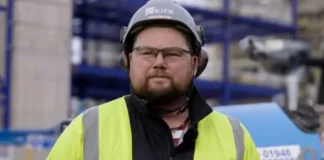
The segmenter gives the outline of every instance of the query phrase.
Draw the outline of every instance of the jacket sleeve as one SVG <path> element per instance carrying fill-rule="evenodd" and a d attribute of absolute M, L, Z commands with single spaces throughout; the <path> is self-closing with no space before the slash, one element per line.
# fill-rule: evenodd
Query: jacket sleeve
<path fill-rule="evenodd" d="M 77 117 L 70 123 L 59 137 L 50 152 L 46 160 L 81 160 L 83 159 L 82 155 L 83 155 L 82 139 L 83 135 L 82 114 L 81 114 Z"/>
<path fill-rule="evenodd" d="M 258 152 L 255 144 L 250 134 L 246 128 L 242 125 L 244 132 L 244 137 L 245 149 L 244 160 L 260 160 L 260 156 Z"/>

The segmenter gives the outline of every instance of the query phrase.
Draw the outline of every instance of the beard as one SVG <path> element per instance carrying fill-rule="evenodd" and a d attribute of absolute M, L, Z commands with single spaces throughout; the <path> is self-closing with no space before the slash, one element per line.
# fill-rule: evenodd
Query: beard
<path fill-rule="evenodd" d="M 192 84 L 192 80 L 188 82 L 179 84 L 176 84 L 172 79 L 168 79 L 168 82 L 164 82 L 163 84 L 155 83 L 151 82 L 149 78 L 147 78 L 144 83 L 143 82 L 140 86 L 139 84 L 135 85 L 131 80 L 131 84 L 132 92 L 141 98 L 142 98 L 148 101 L 152 104 L 154 104 L 165 105 L 170 104 L 175 100 L 187 94 L 188 94 L 190 88 Z"/>

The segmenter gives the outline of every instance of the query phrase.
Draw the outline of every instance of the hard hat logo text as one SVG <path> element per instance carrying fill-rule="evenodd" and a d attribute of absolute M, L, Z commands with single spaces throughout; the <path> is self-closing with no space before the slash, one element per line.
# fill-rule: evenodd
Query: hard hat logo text
<path fill-rule="evenodd" d="M 145 16 L 147 16 L 153 14 L 166 14 L 173 15 L 174 13 L 174 11 L 170 9 L 161 8 L 149 7 L 150 8 L 146 8 L 145 12 Z"/>

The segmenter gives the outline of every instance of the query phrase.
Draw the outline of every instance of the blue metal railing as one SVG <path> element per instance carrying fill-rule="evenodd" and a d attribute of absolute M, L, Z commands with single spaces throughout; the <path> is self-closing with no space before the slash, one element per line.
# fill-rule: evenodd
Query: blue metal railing
<path fill-rule="evenodd" d="M 0 11 L 6 11 L 7 9 L 7 7 L 5 6 L 0 6 Z"/>
<path fill-rule="evenodd" d="M 2 7 L 2 8 L 6 8 L 5 13 L 6 11 L 6 20 L 5 25 L 6 25 L 5 29 L 6 29 L 5 49 L 5 70 L 4 83 L 5 83 L 3 92 L 5 97 L 4 101 L 3 116 L 3 128 L 5 129 L 9 129 L 10 127 L 10 113 L 11 115 L 10 108 L 10 104 L 11 84 L 11 69 L 12 55 L 13 35 L 13 21 L 14 5 L 13 7 L 14 0 L 8 0 L 7 5 L 6 7 Z"/>

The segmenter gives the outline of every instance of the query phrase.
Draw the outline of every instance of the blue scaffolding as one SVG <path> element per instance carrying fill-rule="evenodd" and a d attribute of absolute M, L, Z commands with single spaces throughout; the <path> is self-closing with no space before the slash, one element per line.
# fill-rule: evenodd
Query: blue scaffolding
<path fill-rule="evenodd" d="M 5 43 L 3 52 L 5 53 L 5 63 L 4 61 L 5 67 L 4 65 L 5 70 L 4 77 L 0 77 L 2 84 L 2 86 L 0 83 L 0 90 L 2 93 L 4 97 L 2 100 L 2 105 L 0 105 L 3 112 L 3 123 L 2 125 L 4 129 L 9 129 L 10 125 L 10 114 L 11 114 L 10 110 L 10 106 L 11 76 L 11 64 L 12 54 L 13 34 L 13 22 L 14 4 L 13 0 L 8 0 L 6 4 L 6 6 L 0 6 L 0 12 L 4 12 L 5 15 L 6 13 L 5 26 L 5 33 L 6 31 Z"/>
<path fill-rule="evenodd" d="M 206 98 L 216 98 L 220 101 L 222 105 L 228 105 L 231 100 L 261 97 L 269 97 L 284 91 L 281 89 L 272 88 L 261 86 L 231 83 L 229 79 L 229 52 L 230 42 L 238 40 L 250 34 L 256 35 L 289 34 L 295 37 L 297 28 L 297 0 L 291 0 L 293 23 L 288 25 L 282 24 L 261 19 L 251 18 L 231 14 L 230 7 L 230 0 L 223 0 L 223 6 L 222 10 L 216 11 L 193 7 L 185 6 L 194 17 L 197 23 L 203 26 L 205 30 L 207 43 L 213 43 L 217 42 L 223 44 L 223 76 L 221 81 L 216 81 L 196 80 L 195 82 L 202 95 Z M 148 0 L 98 0 L 90 2 L 83 0 L 74 3 L 74 7 L 73 18 L 79 23 L 74 23 L 73 28 L 73 35 L 81 38 L 86 45 L 88 40 L 102 40 L 118 42 L 120 37 L 119 31 L 122 26 L 127 26 L 129 20 L 134 12 Z M 129 94 L 130 88 L 127 75 L 122 68 L 103 68 L 96 66 L 90 66 L 86 64 L 84 59 L 82 64 L 74 67 L 72 74 L 72 95 L 84 98 L 88 97 L 93 98 L 110 100 L 125 94 Z M 84 53 L 87 53 L 87 46 L 84 44 L 83 49 Z"/>
<path fill-rule="evenodd" d="M 231 99 L 241 99 L 250 97 L 271 96 L 283 91 L 279 89 L 269 88 L 260 86 L 230 83 L 229 78 L 229 46 L 230 41 L 240 39 L 246 35 L 251 34 L 258 35 L 281 34 L 290 34 L 295 36 L 297 28 L 296 18 L 297 12 L 297 0 L 292 0 L 292 8 L 293 24 L 289 25 L 285 25 L 260 19 L 250 18 L 234 15 L 231 14 L 229 8 L 230 4 L 230 0 L 223 0 L 224 8 L 219 11 L 213 11 L 187 6 L 188 10 L 195 16 L 198 24 L 202 24 L 205 28 L 207 36 L 207 42 L 218 42 L 223 44 L 224 52 L 223 80 L 218 82 L 212 81 L 196 80 L 195 82 L 203 96 L 207 98 L 218 98 L 224 105 L 228 104 Z M 126 25 L 132 14 L 138 8 L 147 1 L 145 0 L 97 0 L 92 2 L 84 0 L 74 0 L 73 20 L 77 20 L 82 23 L 73 23 L 73 29 L 72 34 L 81 38 L 85 41 L 92 39 L 102 39 L 110 41 L 119 41 L 119 30 L 121 26 Z M 92 66 L 83 63 L 72 68 L 72 94 L 82 98 L 89 97 L 109 100 L 129 93 L 129 86 L 127 74 L 120 67 L 112 68 L 104 68 Z M 14 0 L 8 0 L 7 6 L 0 6 L 0 11 L 6 14 L 5 30 L 6 28 L 5 51 L 5 73 L 2 80 L 4 85 L 0 90 L 5 97 L 2 105 L 3 113 L 3 129 L 0 129 L 0 144 L 9 144 L 20 145 L 26 143 L 28 134 L 38 134 L 51 135 L 55 134 L 55 130 L 31 131 L 14 131 L 10 130 L 10 110 L 11 72 L 13 35 L 13 8 Z M 86 52 L 86 44 L 82 49 Z"/>

